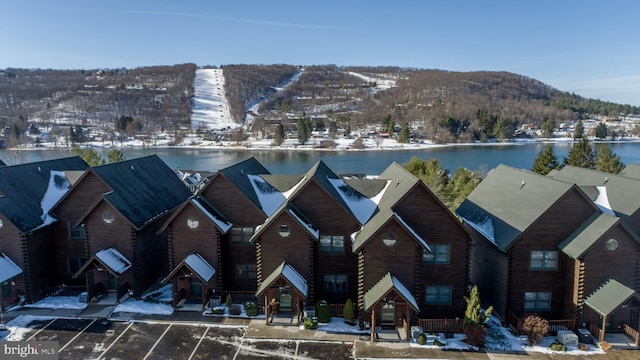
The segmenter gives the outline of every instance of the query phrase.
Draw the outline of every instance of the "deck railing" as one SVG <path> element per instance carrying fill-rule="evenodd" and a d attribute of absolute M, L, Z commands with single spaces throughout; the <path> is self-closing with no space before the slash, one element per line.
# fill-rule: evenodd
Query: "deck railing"
<path fill-rule="evenodd" d="M 557 331 L 562 330 L 575 330 L 575 320 L 571 319 L 561 319 L 557 320 L 547 320 L 549 325 L 548 330 L 548 334 L 551 335 L 557 334 Z M 520 335 L 522 334 L 522 326 L 524 319 L 518 317 L 509 310 L 507 314 L 508 323 L 517 334 Z"/>
<path fill-rule="evenodd" d="M 446 318 L 442 319 L 419 319 L 418 323 L 424 332 L 442 332 L 447 333 L 458 332 L 462 332 L 462 327 L 463 321 L 460 319 L 449 319 Z"/>
<path fill-rule="evenodd" d="M 67 296 L 71 297 L 80 295 L 82 292 L 86 292 L 87 290 L 86 286 L 82 285 L 78 286 L 58 285 L 60 286 L 50 287 L 49 286 L 45 287 L 45 293 L 49 296 Z"/>
<path fill-rule="evenodd" d="M 638 346 L 639 344 L 640 337 L 640 333 L 627 324 L 623 324 L 623 329 L 625 334 L 634 341 L 635 345 Z"/>
<path fill-rule="evenodd" d="M 601 329 L 596 325 L 592 323 L 590 324 L 589 325 L 589 330 L 591 333 L 599 342 L 604 341 L 604 336 L 605 334 L 603 330 Z"/>

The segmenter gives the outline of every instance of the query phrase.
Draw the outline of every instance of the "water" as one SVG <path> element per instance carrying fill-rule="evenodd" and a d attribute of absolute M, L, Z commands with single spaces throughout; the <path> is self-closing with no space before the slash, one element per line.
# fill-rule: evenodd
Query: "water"
<path fill-rule="evenodd" d="M 356 152 L 298 151 L 274 150 L 220 150 L 177 148 L 145 149 L 124 149 L 125 158 L 130 159 L 148 155 L 156 154 L 173 169 L 213 171 L 232 165 L 252 156 L 259 160 L 272 174 L 295 174 L 305 172 L 320 159 L 327 163 L 332 170 L 339 173 L 352 173 L 379 174 L 392 162 L 404 163 L 414 156 L 424 159 L 435 157 L 441 162 L 443 167 L 453 172 L 459 167 L 464 167 L 475 171 L 482 168 L 489 170 L 500 164 L 526 169 L 530 169 L 536 156 L 547 144 L 489 145 L 470 145 L 452 146 L 421 150 L 367 151 Z M 21 158 L 11 162 L 11 155 L 3 150 L 0 157 L 8 163 L 32 162 L 71 155 L 68 151 L 57 151 L 47 150 L 22 152 Z M 640 142 L 608 143 L 614 153 L 618 154 L 625 164 L 640 164 Z M 554 144 L 554 150 L 560 162 L 566 156 L 572 145 L 565 143 Z M 109 149 L 98 150 L 105 159 Z"/>

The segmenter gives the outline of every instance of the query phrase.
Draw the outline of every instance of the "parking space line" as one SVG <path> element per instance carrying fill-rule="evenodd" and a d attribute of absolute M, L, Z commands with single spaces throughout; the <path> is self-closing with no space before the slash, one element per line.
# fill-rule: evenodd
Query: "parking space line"
<path fill-rule="evenodd" d="M 191 360 L 196 352 L 201 343 L 206 335 L 209 329 L 209 327 L 206 327 L 205 331 L 202 335 L 192 352 L 188 360 Z"/>
<path fill-rule="evenodd" d="M 63 346 L 57 351 L 59 352 L 63 351 L 66 347 L 78 337 L 90 326 L 98 319 L 95 319 L 92 321 L 79 332 L 70 340 Z"/>
<path fill-rule="evenodd" d="M 241 338 L 241 340 L 238 346 L 237 350 L 232 360 L 236 360 L 237 357 L 243 345 L 247 331 L 247 329 L 245 329 Z"/>
<path fill-rule="evenodd" d="M 294 359 L 297 359 L 298 357 L 298 352 L 300 341 L 298 340 L 296 340 L 296 346 L 294 355 Z"/>
<path fill-rule="evenodd" d="M 142 360 L 146 360 L 155 348 L 171 327 L 174 324 L 169 324 L 169 325 L 162 334 L 157 340 L 149 351 L 145 356 Z"/>
<path fill-rule="evenodd" d="M 98 360 L 116 343 L 128 330 L 133 324 L 133 322 L 131 322 L 117 338 L 106 348 L 102 354 L 100 354 L 96 360 Z"/>
<path fill-rule="evenodd" d="M 56 318 L 54 318 L 42 328 L 40 329 L 30 337 L 27 339 L 26 340 L 26 341 L 30 341 L 31 340 L 41 332 L 44 330 L 55 321 L 58 319 Z"/>

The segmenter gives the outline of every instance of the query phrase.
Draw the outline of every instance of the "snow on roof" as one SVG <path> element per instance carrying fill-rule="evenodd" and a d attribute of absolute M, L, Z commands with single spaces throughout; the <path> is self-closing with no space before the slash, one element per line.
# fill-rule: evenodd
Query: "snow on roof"
<path fill-rule="evenodd" d="M 24 271 L 17 265 L 7 256 L 3 253 L 0 253 L 0 283 L 7 281 L 15 277 Z"/>
<path fill-rule="evenodd" d="M 108 248 L 100 251 L 95 254 L 96 258 L 98 258 L 104 265 L 108 267 L 114 272 L 118 274 L 122 274 L 125 271 L 131 267 L 131 262 L 124 257 L 119 251 L 113 248 Z"/>
<path fill-rule="evenodd" d="M 289 264 L 285 264 L 282 270 L 282 275 L 290 282 L 292 286 L 296 287 L 305 297 L 308 295 L 308 285 L 305 279 Z"/>
<path fill-rule="evenodd" d="M 479 219 L 475 222 L 463 217 L 462 220 L 468 224 L 494 244 L 498 245 L 496 241 L 495 234 L 495 229 L 493 221 L 491 217 L 485 215 L 483 219 Z"/>
<path fill-rule="evenodd" d="M 216 215 L 212 213 L 195 198 L 193 198 L 192 203 L 197 207 L 208 217 L 212 220 L 221 231 L 225 234 L 230 230 L 233 224 L 217 217 Z"/>
<path fill-rule="evenodd" d="M 319 230 L 317 229 L 311 224 L 307 221 L 303 220 L 302 217 L 297 214 L 297 212 L 290 208 L 288 210 L 291 215 L 301 224 L 306 227 L 309 232 L 313 235 L 316 240 L 319 239 Z"/>
<path fill-rule="evenodd" d="M 71 185 L 64 172 L 51 170 L 48 186 L 41 201 L 42 214 L 41 217 L 44 223 L 40 226 L 45 226 L 51 224 L 56 219 L 49 215 L 49 212 L 52 208 L 64 195 L 67 192 Z"/>
<path fill-rule="evenodd" d="M 431 251 L 430 247 L 427 243 L 420 235 L 415 232 L 413 228 L 411 228 L 395 211 L 393 214 L 396 219 L 400 222 L 401 222 L 404 227 L 409 231 L 410 231 L 413 236 L 427 249 Z"/>
<path fill-rule="evenodd" d="M 286 200 L 285 196 L 268 183 L 262 178 L 260 176 L 248 174 L 247 176 L 249 179 L 257 196 L 263 210 L 267 216 L 271 216 L 284 202 Z"/>
<path fill-rule="evenodd" d="M 195 272 L 204 280 L 207 282 L 212 278 L 215 273 L 215 269 L 204 259 L 200 255 L 196 253 L 192 253 L 185 258 L 184 262 Z"/>
<path fill-rule="evenodd" d="M 396 277 L 392 275 L 391 278 L 394 288 L 408 301 L 417 309 L 419 309 L 419 307 L 415 298 L 412 294 Z"/>
<path fill-rule="evenodd" d="M 371 217 L 377 208 L 377 203 L 361 194 L 348 185 L 341 179 L 336 179 L 328 178 L 328 180 L 340 195 L 358 221 L 362 224 L 366 223 Z M 376 197 L 379 202 L 380 192 Z"/>
<path fill-rule="evenodd" d="M 377 194 L 373 197 L 370 199 L 377 205 L 378 205 L 381 199 L 388 188 L 392 181 L 393 180 L 387 180 L 386 183 L 385 187 Z"/>
<path fill-rule="evenodd" d="M 304 183 L 307 178 L 307 177 L 306 173 L 303 178 L 295 185 L 290 189 L 285 192 L 282 193 L 283 196 L 287 199 L 290 197 L 301 184 Z"/>
<path fill-rule="evenodd" d="M 615 215 L 614 211 L 613 211 L 608 199 L 606 186 L 596 186 L 597 192 L 598 190 L 598 195 L 594 202 L 601 210 L 603 212 L 609 215 L 614 216 L 616 216 Z"/>

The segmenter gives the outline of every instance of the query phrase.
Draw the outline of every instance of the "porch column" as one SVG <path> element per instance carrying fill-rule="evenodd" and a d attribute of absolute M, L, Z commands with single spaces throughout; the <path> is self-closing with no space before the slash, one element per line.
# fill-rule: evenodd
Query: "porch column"
<path fill-rule="evenodd" d="M 267 293 L 265 292 L 264 298 L 265 314 L 266 323 L 268 326 L 269 322 L 270 312 L 270 307 L 268 302 Z"/>
<path fill-rule="evenodd" d="M 603 341 L 605 340 L 606 328 L 606 324 L 607 316 L 603 316 L 602 326 L 602 330 L 599 341 Z"/>
<path fill-rule="evenodd" d="M 375 307 L 373 307 L 371 313 L 371 322 L 370 326 L 371 332 L 371 341 L 375 341 Z"/>

